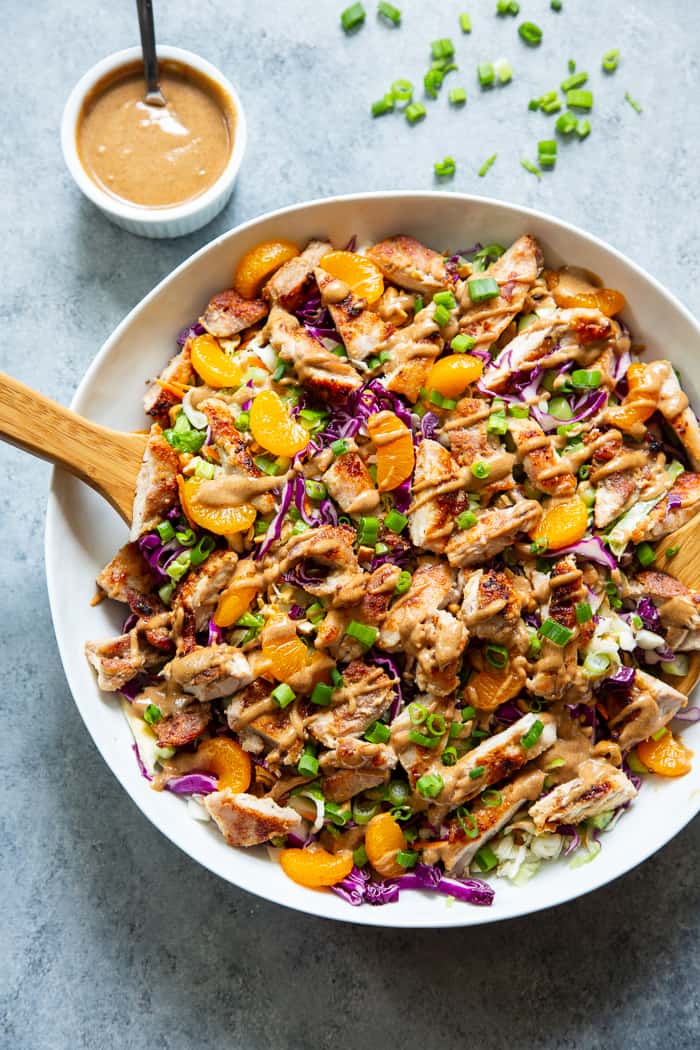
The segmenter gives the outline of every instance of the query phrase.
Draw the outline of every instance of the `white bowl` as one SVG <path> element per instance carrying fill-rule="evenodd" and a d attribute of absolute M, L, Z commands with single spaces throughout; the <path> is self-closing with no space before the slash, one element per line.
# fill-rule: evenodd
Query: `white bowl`
<path fill-rule="evenodd" d="M 201 195 L 177 205 L 166 207 L 152 207 L 133 205 L 116 198 L 100 188 L 88 175 L 80 160 L 77 147 L 77 126 L 85 98 L 102 78 L 122 67 L 141 60 L 141 49 L 137 47 L 122 50 L 106 57 L 91 68 L 77 83 L 66 102 L 61 122 L 61 145 L 66 164 L 79 189 L 113 222 L 131 233 L 151 238 L 171 238 L 191 233 L 213 220 L 230 199 L 246 148 L 247 134 L 246 119 L 238 93 L 228 79 L 213 65 L 196 54 L 177 47 L 159 45 L 157 51 L 159 59 L 170 59 L 191 67 L 215 82 L 230 99 L 236 118 L 234 145 L 228 164 L 215 183 Z"/>
<path fill-rule="evenodd" d="M 49 501 L 46 536 L 46 564 L 52 616 L 66 674 L 79 711 L 100 752 L 128 793 L 151 822 L 194 859 L 229 882 L 271 900 L 316 915 L 380 926 L 425 927 L 475 925 L 534 912 L 584 894 L 627 872 L 668 842 L 697 812 L 700 798 L 700 723 L 686 728 L 683 736 L 697 754 L 693 772 L 677 781 L 648 778 L 639 796 L 611 834 L 602 836 L 603 850 L 592 863 L 572 871 L 564 860 L 544 866 L 522 889 L 495 879 L 496 898 L 492 908 L 473 907 L 423 892 L 404 892 L 397 904 L 353 908 L 329 891 L 307 890 L 290 881 L 262 850 L 230 849 L 213 826 L 193 821 L 184 801 L 170 794 L 153 792 L 137 769 L 130 732 L 114 696 L 101 693 L 83 654 L 83 641 L 118 633 L 122 614 L 112 602 L 90 607 L 95 575 L 126 539 L 126 528 L 113 511 L 95 493 L 64 473 L 55 470 Z M 443 193 L 377 193 L 318 201 L 288 208 L 247 223 L 219 237 L 177 268 L 126 317 L 103 347 L 78 388 L 72 408 L 101 423 L 125 429 L 143 427 L 141 404 L 145 378 L 157 374 L 174 350 L 176 333 L 198 315 L 212 294 L 227 286 L 238 256 L 259 241 L 283 237 L 303 245 L 309 238 L 323 236 L 342 246 L 355 233 L 361 241 L 376 240 L 398 232 L 411 233 L 437 249 L 457 249 L 479 241 L 508 243 L 527 230 L 538 238 L 550 264 L 575 263 L 600 274 L 608 285 L 621 289 L 630 304 L 624 316 L 650 356 L 668 355 L 682 371 L 692 403 L 700 406 L 700 328 L 682 305 L 653 279 L 613 249 L 576 228 L 531 210 L 485 199 Z"/>

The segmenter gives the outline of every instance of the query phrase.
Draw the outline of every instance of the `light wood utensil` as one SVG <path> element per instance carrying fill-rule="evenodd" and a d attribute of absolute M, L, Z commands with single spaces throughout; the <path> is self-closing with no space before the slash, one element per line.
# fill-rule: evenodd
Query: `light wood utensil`
<path fill-rule="evenodd" d="M 656 546 L 653 567 L 674 577 L 691 589 L 696 590 L 700 589 L 700 513 L 678 529 L 661 540 Z M 664 675 L 665 681 L 688 696 L 700 678 L 700 651 L 688 652 L 689 662 L 688 672 L 682 677 L 678 676 Z M 665 553 L 668 549 L 678 547 L 678 552 L 670 558 Z"/>
<path fill-rule="evenodd" d="M 113 506 L 126 522 L 130 525 L 135 487 L 148 435 L 122 433 L 92 422 L 38 393 L 0 371 L 0 438 L 63 468 L 91 486 Z"/>

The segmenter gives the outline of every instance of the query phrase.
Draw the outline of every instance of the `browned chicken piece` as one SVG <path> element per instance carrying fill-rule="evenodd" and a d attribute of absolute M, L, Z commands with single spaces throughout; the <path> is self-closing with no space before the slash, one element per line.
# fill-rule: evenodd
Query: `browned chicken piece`
<path fill-rule="evenodd" d="M 292 364 L 300 383 L 321 400 L 333 402 L 341 401 L 362 385 L 362 379 L 350 362 L 335 355 L 307 333 L 297 319 L 278 306 L 273 306 L 263 333 L 282 360 Z"/>
<path fill-rule="evenodd" d="M 645 541 L 659 540 L 677 529 L 691 519 L 700 509 L 700 474 L 685 472 L 678 477 L 669 491 L 649 512 L 642 522 L 632 532 L 630 539 L 635 544 Z"/>
<path fill-rule="evenodd" d="M 247 847 L 261 844 L 268 841 L 273 837 L 284 835 L 300 826 L 302 817 L 292 807 L 282 807 L 269 797 L 260 798 L 246 793 L 235 793 L 229 788 L 210 794 L 204 798 L 204 806 L 219 828 L 228 845 Z"/>
<path fill-rule="evenodd" d="M 182 387 L 191 385 L 194 381 L 194 373 L 192 367 L 190 346 L 188 341 L 179 353 L 172 357 L 156 381 L 151 384 L 144 397 L 144 411 L 149 415 L 164 429 L 170 425 L 169 411 L 174 406 L 179 404 L 182 399 Z"/>
<path fill-rule="evenodd" d="M 426 295 L 430 295 L 447 287 L 450 281 L 446 268 L 444 257 L 410 236 L 398 235 L 373 245 L 366 254 L 382 271 L 383 275 L 399 287 Z"/>
<path fill-rule="evenodd" d="M 332 802 L 339 803 L 347 801 L 356 795 L 362 792 L 378 786 L 386 782 L 389 778 L 389 772 L 375 772 L 359 769 L 342 769 L 330 773 L 323 777 L 320 782 L 321 789 L 326 799 Z"/>
<path fill-rule="evenodd" d="M 673 429 L 687 452 L 693 470 L 700 471 L 700 426 L 693 410 L 689 407 L 686 394 L 682 391 L 678 377 L 670 361 L 655 361 L 651 367 L 661 380 L 658 409 Z"/>
<path fill-rule="evenodd" d="M 487 739 L 481 744 L 460 758 L 454 766 L 446 767 L 439 763 L 444 786 L 434 803 L 454 808 L 481 793 L 484 789 L 509 777 L 554 744 L 557 734 L 555 719 L 550 714 L 541 713 L 536 715 L 531 713 L 524 716 L 508 728 Z M 543 728 L 537 740 L 528 748 L 521 742 L 536 721 L 542 722 Z M 477 770 L 484 770 L 473 777 Z M 439 768 L 436 762 L 435 771 Z"/>
<path fill-rule="evenodd" d="M 545 775 L 541 770 L 531 770 L 522 774 L 499 789 L 501 800 L 498 805 L 487 805 L 479 801 L 470 807 L 470 814 L 476 825 L 475 829 L 470 823 L 468 836 L 457 818 L 448 821 L 448 841 L 422 851 L 423 863 L 432 864 L 442 861 L 448 874 L 461 875 L 466 871 L 479 849 L 509 823 L 518 809 L 528 802 L 538 798 L 542 791 Z"/>
<path fill-rule="evenodd" d="M 344 737 L 337 740 L 334 748 L 324 753 L 320 760 L 320 768 L 325 771 L 331 769 L 357 769 L 382 772 L 394 769 L 397 762 L 397 756 L 393 749 L 387 744 L 373 743 L 353 737 Z"/>
<path fill-rule="evenodd" d="M 231 581 L 238 559 L 235 552 L 215 550 L 202 565 L 191 570 L 177 588 L 172 601 L 174 635 L 176 636 L 178 652 L 189 652 L 196 646 L 195 636 L 208 622 L 215 610 L 221 595 Z"/>
<path fill-rule="evenodd" d="M 380 497 L 363 459 L 357 451 L 352 450 L 337 457 L 322 477 L 330 495 L 346 514 L 370 514 L 379 507 Z"/>
<path fill-rule="evenodd" d="M 550 578 L 550 597 L 548 617 L 575 633 L 565 647 L 558 647 L 551 641 L 543 637 L 541 656 L 535 664 L 532 673 L 527 681 L 527 687 L 533 694 L 550 699 L 566 699 L 572 702 L 585 700 L 590 694 L 590 680 L 586 677 L 582 667 L 578 666 L 577 657 L 579 629 L 576 616 L 576 604 L 587 599 L 588 593 L 583 582 L 583 574 L 577 567 L 575 557 L 570 555 L 560 559 L 553 567 Z"/>
<path fill-rule="evenodd" d="M 316 649 L 328 649 L 336 660 L 346 662 L 360 657 L 364 651 L 362 644 L 356 639 L 346 634 L 347 627 L 352 620 L 370 626 L 379 627 L 384 621 L 395 592 L 395 586 L 401 571 L 398 566 L 387 563 L 380 566 L 370 575 L 364 577 L 364 594 L 359 605 L 341 609 L 331 609 L 321 623 L 317 626 Z"/>
<path fill-rule="evenodd" d="M 412 323 L 398 330 L 388 339 L 384 348 L 388 355 L 384 368 L 387 390 L 404 396 L 414 404 L 418 398 L 421 390 L 425 385 L 433 363 L 443 348 L 443 341 L 437 325 L 434 320 L 434 304 L 431 303 L 417 314 Z"/>
<path fill-rule="evenodd" d="M 409 738 L 410 732 L 416 728 L 411 721 L 411 714 L 408 704 L 393 720 L 390 727 L 391 731 L 390 745 L 397 755 L 399 762 L 408 775 L 411 785 L 415 786 L 416 781 L 425 773 L 432 772 L 436 757 L 432 750 L 415 744 Z M 416 695 L 415 701 L 419 703 L 431 714 L 439 714 L 449 720 L 450 706 L 444 699 L 435 697 L 429 693 Z"/>
<path fill-rule="evenodd" d="M 236 427 L 233 415 L 225 402 L 216 398 L 210 398 L 201 402 L 197 408 L 206 415 L 211 431 L 212 440 L 220 455 L 221 464 L 228 475 L 243 478 L 263 478 L 263 473 L 256 465 L 245 442 Z M 261 492 L 252 496 L 249 501 L 261 514 L 270 514 L 274 510 L 275 502 L 272 492 Z"/>
<path fill-rule="evenodd" d="M 622 750 L 625 751 L 651 736 L 664 727 L 687 702 L 686 696 L 665 682 L 640 670 L 636 670 L 634 682 L 628 697 L 623 697 L 611 689 L 603 696 L 610 712 L 609 725 Z"/>
<path fill-rule="evenodd" d="M 353 661 L 343 670 L 343 685 L 335 691 L 332 706 L 312 717 L 308 723 L 309 732 L 326 747 L 334 748 L 339 737 L 357 736 L 364 733 L 370 724 L 381 716 L 394 699 L 394 690 L 391 679 L 380 667 L 367 665 L 361 661 Z"/>
<path fill-rule="evenodd" d="M 575 824 L 608 810 L 614 809 L 634 798 L 638 792 L 624 773 L 603 759 L 592 758 L 580 763 L 578 774 L 574 779 L 559 785 L 529 808 L 529 813 L 538 832 L 551 832 L 563 824 Z"/>
<path fill-rule="evenodd" d="M 275 684 L 258 677 L 242 690 L 235 694 L 224 710 L 230 728 L 237 734 L 244 750 L 257 755 L 274 750 L 274 756 L 291 764 L 300 758 L 303 745 L 298 737 L 292 721 L 292 714 L 290 708 L 280 709 L 270 696 Z"/>
<path fill-rule="evenodd" d="M 473 637 L 502 644 L 512 650 L 524 651 L 528 644 L 528 633 L 520 616 L 523 599 L 523 592 L 515 585 L 513 575 L 508 572 L 478 569 L 467 575 L 463 584 L 463 596 L 460 616 Z"/>
<path fill-rule="evenodd" d="M 215 295 L 210 301 L 203 316 L 199 318 L 200 323 L 211 335 L 221 338 L 228 338 L 259 322 L 266 317 L 269 309 L 266 303 L 260 299 L 247 300 L 232 289 L 227 289 Z"/>
<path fill-rule="evenodd" d="M 311 241 L 301 254 L 283 264 L 263 287 L 262 296 L 271 303 L 281 306 L 285 310 L 293 311 L 300 306 L 305 296 L 313 286 L 313 272 L 324 256 L 333 250 L 331 243 L 320 241 Z"/>
<path fill-rule="evenodd" d="M 177 476 L 179 469 L 179 458 L 177 452 L 166 442 L 159 425 L 154 423 L 146 447 L 143 460 L 137 478 L 134 498 L 130 536 L 131 541 L 137 540 L 144 533 L 156 527 L 178 500 Z"/>
<path fill-rule="evenodd" d="M 175 684 L 202 702 L 231 695 L 247 685 L 253 678 L 247 658 L 242 651 L 232 646 L 223 644 L 211 647 L 200 647 L 184 655 L 175 657 L 163 669 L 162 674 L 167 682 Z"/>
<path fill-rule="evenodd" d="M 417 446 L 415 469 L 412 485 L 413 501 L 408 514 L 411 540 L 415 546 L 437 553 L 442 553 L 455 526 L 456 517 L 468 506 L 468 498 L 456 463 L 448 450 L 437 441 L 425 439 Z"/>
<path fill-rule="evenodd" d="M 405 291 L 389 286 L 385 290 L 376 306 L 376 311 L 383 320 L 396 327 L 404 325 L 414 313 L 414 295 Z"/>
<path fill-rule="evenodd" d="M 88 662 L 97 670 L 99 688 L 106 691 L 117 691 L 138 674 L 154 667 L 163 659 L 162 653 L 141 646 L 137 635 L 134 631 L 114 638 L 99 642 L 85 642 L 85 651 Z"/>
<path fill-rule="evenodd" d="M 460 322 L 460 330 L 475 340 L 477 348 L 488 348 L 501 334 L 521 310 L 531 287 L 540 272 L 543 262 L 541 250 L 533 237 L 525 235 L 514 242 L 498 260 L 491 264 L 484 276 L 493 278 L 500 286 L 500 296 L 482 303 L 472 304 L 469 292 L 469 282 L 465 280 L 460 290 L 459 301 L 463 312 Z"/>
<path fill-rule="evenodd" d="M 687 587 L 679 580 L 666 573 L 653 570 L 638 572 L 627 584 L 624 595 L 637 598 L 649 597 L 658 609 L 661 621 L 664 626 L 691 629 L 700 628 L 700 592 Z"/>
<path fill-rule="evenodd" d="M 585 368 L 600 355 L 603 342 L 614 336 L 612 322 L 597 310 L 577 308 L 559 310 L 556 315 L 539 319 L 509 342 L 486 371 L 483 378 L 484 385 L 491 391 L 500 392 L 514 372 L 532 370 L 537 364 L 548 369 L 575 358 L 578 368 Z"/>
<path fill-rule="evenodd" d="M 482 399 L 465 397 L 459 400 L 454 412 L 448 416 L 443 432 L 449 435 L 450 449 L 460 466 L 471 467 L 476 461 L 486 463 L 489 467 L 489 480 L 509 474 L 515 461 L 515 457 L 506 451 L 497 436 L 488 433 L 487 423 L 490 412 L 489 402 Z"/>
<path fill-rule="evenodd" d="M 392 325 L 386 322 L 375 312 L 367 308 L 366 300 L 355 297 L 348 287 L 347 296 L 338 302 L 329 301 L 329 310 L 336 328 L 341 337 L 349 357 L 355 360 L 364 361 L 379 350 L 392 333 L 394 329 Z M 322 269 L 318 267 L 314 272 L 322 297 L 339 284 L 338 280 Z"/>
<path fill-rule="evenodd" d="M 555 450 L 552 436 L 547 435 L 534 419 L 508 418 L 508 427 L 528 478 L 538 490 L 552 496 L 569 497 L 575 493 L 577 485 L 576 477 L 570 470 L 566 470 L 566 461 L 561 461 Z"/>
<path fill-rule="evenodd" d="M 314 596 L 330 597 L 336 607 L 357 604 L 362 598 L 366 585 L 366 576 L 360 569 L 353 546 L 355 531 L 347 526 L 321 525 L 296 536 L 292 536 L 280 554 L 279 561 L 283 560 L 288 572 L 298 566 L 304 577 L 304 589 Z"/>
<path fill-rule="evenodd" d="M 665 457 L 662 452 L 654 453 L 647 442 L 634 448 L 624 444 L 621 434 L 614 430 L 608 431 L 603 444 L 597 444 L 601 437 L 601 431 L 594 427 L 583 438 L 585 444 L 596 443 L 596 447 L 591 462 L 590 481 L 596 487 L 595 516 L 596 528 L 605 528 L 632 506 L 639 499 L 644 500 L 648 498 L 648 493 L 657 494 L 669 485 L 665 469 Z"/>
<path fill-rule="evenodd" d="M 378 641 L 379 647 L 390 651 L 398 651 L 406 648 L 415 629 L 431 617 L 435 612 L 445 607 L 454 593 L 454 575 L 446 564 L 433 558 L 421 558 L 412 578 L 409 591 L 395 602 L 382 626 Z"/>
<path fill-rule="evenodd" d="M 148 593 L 155 585 L 155 579 L 135 542 L 130 542 L 122 547 L 96 578 L 97 585 L 111 599 L 125 603 L 129 602 L 129 596 L 134 592 Z"/>
<path fill-rule="evenodd" d="M 211 710 L 209 704 L 195 703 L 181 711 L 163 718 L 152 726 L 160 747 L 181 747 L 194 741 L 204 732 L 211 720 Z"/>
<path fill-rule="evenodd" d="M 536 500 L 522 500 L 509 507 L 497 508 L 484 511 L 479 517 L 476 524 L 470 528 L 455 532 L 451 537 L 446 548 L 446 554 L 450 565 L 461 567 L 475 566 L 494 557 L 513 543 L 520 533 L 530 533 L 537 525 L 542 515 L 542 508 Z"/>
<path fill-rule="evenodd" d="M 415 678 L 417 687 L 422 691 L 430 691 L 435 697 L 445 697 L 454 693 L 459 683 L 458 674 L 460 660 L 468 639 L 468 633 L 465 625 L 444 609 L 433 613 L 413 629 L 406 647 L 410 654 L 416 656 Z"/>

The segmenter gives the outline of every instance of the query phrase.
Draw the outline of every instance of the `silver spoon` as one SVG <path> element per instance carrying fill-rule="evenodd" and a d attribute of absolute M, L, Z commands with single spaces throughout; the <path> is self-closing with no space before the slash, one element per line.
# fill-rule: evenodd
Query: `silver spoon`
<path fill-rule="evenodd" d="M 137 0 L 137 6 L 144 66 L 144 75 L 146 91 L 145 96 L 145 102 L 149 105 L 163 107 L 167 104 L 159 85 L 158 64 L 156 48 L 152 0 Z"/>

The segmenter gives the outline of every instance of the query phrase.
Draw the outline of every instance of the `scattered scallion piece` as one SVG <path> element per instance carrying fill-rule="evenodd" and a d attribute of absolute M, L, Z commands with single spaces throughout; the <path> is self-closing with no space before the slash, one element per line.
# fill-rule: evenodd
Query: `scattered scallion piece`
<path fill-rule="evenodd" d="M 558 132 L 564 135 L 570 134 L 577 130 L 578 120 L 575 115 L 567 111 L 560 115 L 557 119 L 555 127 Z"/>
<path fill-rule="evenodd" d="M 398 79 L 391 84 L 391 94 L 394 100 L 398 102 L 410 102 L 412 98 L 414 87 L 412 83 L 405 79 Z"/>
<path fill-rule="evenodd" d="M 420 102 L 411 102 L 404 111 L 406 119 L 410 125 L 414 125 L 426 116 L 426 109 Z"/>
<path fill-rule="evenodd" d="M 490 643 L 485 650 L 485 657 L 487 662 L 493 667 L 500 670 L 504 669 L 509 664 L 509 654 L 507 648 L 501 645 L 494 643 Z"/>
<path fill-rule="evenodd" d="M 463 353 L 472 349 L 475 345 L 475 340 L 466 334 L 460 333 L 451 340 L 451 348 L 454 352 Z"/>
<path fill-rule="evenodd" d="M 529 172 L 533 174 L 539 179 L 541 178 L 541 172 L 539 168 L 530 161 L 526 159 L 522 159 L 520 163 L 523 168 Z"/>
<path fill-rule="evenodd" d="M 543 35 L 542 29 L 534 23 L 529 21 L 521 24 L 518 28 L 518 32 L 522 40 L 529 46 L 538 46 L 541 42 Z"/>
<path fill-rule="evenodd" d="M 542 140 L 538 142 L 538 160 L 541 168 L 553 168 L 556 162 L 557 148 L 556 140 Z"/>
<path fill-rule="evenodd" d="M 526 733 L 521 739 L 522 746 L 527 749 L 533 747 L 543 732 L 544 726 L 542 722 L 537 718 L 532 724 Z"/>
<path fill-rule="evenodd" d="M 340 17 L 343 30 L 348 32 L 358 27 L 365 22 L 366 14 L 365 9 L 362 3 L 354 3 L 342 12 Z"/>
<path fill-rule="evenodd" d="M 314 777 L 318 774 L 319 768 L 319 762 L 315 755 L 315 747 L 311 744 L 307 744 L 297 767 L 299 775 L 304 776 Z"/>
<path fill-rule="evenodd" d="M 617 70 L 619 63 L 619 57 L 620 53 L 618 49 L 611 49 L 602 56 L 602 69 L 607 73 L 611 73 Z"/>
<path fill-rule="evenodd" d="M 431 54 L 433 59 L 439 59 L 452 58 L 455 52 L 454 43 L 450 38 L 442 38 L 431 42 Z"/>
<path fill-rule="evenodd" d="M 655 554 L 654 550 L 649 543 L 643 542 L 636 547 L 636 554 L 640 564 L 644 567 L 650 566 L 655 561 Z"/>
<path fill-rule="evenodd" d="M 480 765 L 475 767 L 469 771 L 469 779 L 479 779 L 485 772 L 487 767 Z"/>
<path fill-rule="evenodd" d="M 325 499 L 327 496 L 327 491 L 325 483 L 313 480 L 307 480 L 305 483 L 305 491 L 307 496 L 311 499 L 317 501 Z"/>
<path fill-rule="evenodd" d="M 424 79 L 424 89 L 427 96 L 433 99 L 437 99 L 439 91 L 442 86 L 444 78 L 444 74 L 441 70 L 431 69 L 426 72 Z"/>
<path fill-rule="evenodd" d="M 450 104 L 456 106 L 465 104 L 467 100 L 467 94 L 465 88 L 460 87 L 450 89 L 448 96 L 448 100 Z"/>
<path fill-rule="evenodd" d="M 474 861 L 483 873 L 493 870 L 498 864 L 498 859 L 494 852 L 488 846 L 484 846 L 475 853 Z M 552 0 L 552 5 L 557 1 Z M 560 7 L 554 9 L 559 11 Z"/>
<path fill-rule="evenodd" d="M 452 292 L 449 291 L 437 292 L 433 297 L 433 302 L 437 304 L 445 307 L 449 310 L 453 310 L 456 308 L 457 304 L 456 300 Z"/>
<path fill-rule="evenodd" d="M 420 854 L 416 851 L 399 850 L 396 854 L 396 861 L 399 866 L 408 869 L 413 868 L 416 864 Z"/>
<path fill-rule="evenodd" d="M 399 26 L 401 22 L 401 10 L 384 0 L 379 0 L 377 7 L 377 11 L 378 15 L 389 21 L 395 26 Z"/>
<path fill-rule="evenodd" d="M 582 87 L 588 81 L 588 74 L 584 72 L 579 72 L 571 75 L 562 82 L 560 86 L 562 91 L 566 94 L 570 90 Z"/>
<path fill-rule="evenodd" d="M 381 722 L 375 721 L 368 728 L 364 734 L 364 739 L 372 743 L 379 743 L 383 744 L 388 743 L 391 735 L 389 727 L 385 724 Z"/>
<path fill-rule="evenodd" d="M 443 779 L 439 774 L 429 773 L 422 776 L 416 781 L 416 789 L 421 796 L 427 798 L 436 798 L 443 789 L 444 785 Z"/>
<path fill-rule="evenodd" d="M 477 71 L 478 80 L 481 87 L 484 88 L 492 86 L 495 81 L 495 76 L 496 76 L 493 64 L 489 62 L 483 62 L 478 64 Z"/>
<path fill-rule="evenodd" d="M 456 164 L 453 158 L 448 156 L 441 161 L 434 164 L 434 170 L 436 175 L 441 178 L 445 178 L 452 177 L 456 171 Z"/>
<path fill-rule="evenodd" d="M 347 452 L 349 448 L 349 442 L 345 439 L 338 439 L 333 441 L 330 446 L 331 450 L 335 456 L 339 456 Z"/>
<path fill-rule="evenodd" d="M 407 570 L 402 570 L 397 580 L 395 587 L 395 593 L 401 595 L 407 592 L 410 588 L 412 578 L 412 574 Z"/>
<path fill-rule="evenodd" d="M 427 735 L 417 730 L 411 730 L 408 735 L 409 741 L 423 747 L 430 748 L 435 748 L 439 742 L 439 738 Z"/>
<path fill-rule="evenodd" d="M 483 480 L 489 477 L 491 468 L 488 464 L 482 461 L 478 461 L 472 464 L 471 471 L 472 475 L 479 480 Z"/>
<path fill-rule="evenodd" d="M 590 134 L 591 130 L 591 125 L 589 120 L 585 119 L 578 121 L 577 125 L 576 130 L 578 137 L 582 140 Z"/>
<path fill-rule="evenodd" d="M 333 690 L 333 686 L 320 682 L 314 686 L 310 699 L 311 703 L 320 706 L 330 706 Z"/>
<path fill-rule="evenodd" d="M 471 528 L 476 524 L 477 518 L 473 511 L 469 510 L 466 510 L 457 515 L 456 522 L 459 529 L 464 530 Z"/>
<path fill-rule="evenodd" d="M 495 162 L 498 154 L 494 153 L 487 159 L 478 171 L 479 177 L 484 177 Z"/>
<path fill-rule="evenodd" d="M 497 0 L 496 9 L 497 15 L 502 16 L 508 15 L 517 16 L 520 10 L 520 7 L 516 0 Z"/>
<path fill-rule="evenodd" d="M 287 683 L 281 683 L 270 693 L 271 697 L 280 708 L 285 708 L 296 699 L 296 694 Z"/>
<path fill-rule="evenodd" d="M 472 29 L 470 16 L 466 13 L 461 13 L 459 16 L 459 22 L 461 30 L 463 33 L 467 34 L 471 33 L 471 29 Z"/>
<path fill-rule="evenodd" d="M 165 520 L 159 524 L 156 528 L 158 534 L 163 543 L 166 543 L 175 536 L 175 531 L 170 521 Z"/>
<path fill-rule="evenodd" d="M 374 118 L 393 111 L 394 109 L 394 97 L 388 93 L 383 96 L 383 98 L 376 101 L 371 105 L 371 114 Z"/>
<path fill-rule="evenodd" d="M 624 98 L 635 111 L 636 113 L 640 114 L 643 112 L 642 107 L 629 93 L 630 92 L 625 92 Z"/>
<path fill-rule="evenodd" d="M 593 96 L 591 91 L 580 89 L 566 91 L 566 102 L 569 107 L 575 109 L 581 109 L 589 112 L 593 106 Z"/>
<path fill-rule="evenodd" d="M 575 389 L 588 390 L 598 389 L 602 381 L 602 374 L 600 370 L 594 369 L 591 370 L 577 369 L 570 374 L 570 381 Z"/>
<path fill-rule="evenodd" d="M 144 711 L 143 718 L 146 723 L 151 726 L 161 721 L 163 716 L 159 707 L 154 704 L 149 704 Z"/>
<path fill-rule="evenodd" d="M 395 533 L 401 533 L 408 523 L 408 518 L 394 508 L 385 516 L 384 523 L 386 528 Z"/>
<path fill-rule="evenodd" d="M 574 631 L 548 617 L 543 623 L 539 629 L 539 633 L 559 647 L 564 647 L 572 638 Z"/>
<path fill-rule="evenodd" d="M 512 79 L 513 73 L 512 68 L 509 62 L 506 58 L 501 58 L 494 61 L 493 66 L 497 76 L 501 84 L 508 84 Z"/>
<path fill-rule="evenodd" d="M 508 431 L 508 423 L 504 412 L 506 411 L 502 410 L 491 413 L 487 422 L 487 432 L 501 435 L 505 435 Z"/>
<path fill-rule="evenodd" d="M 587 601 L 577 602 L 575 608 L 577 623 L 581 624 L 590 621 L 593 615 L 590 604 Z"/>
<path fill-rule="evenodd" d="M 680 549 L 680 545 L 675 545 L 673 546 L 669 546 L 665 551 L 665 557 L 669 559 L 675 557 L 678 553 Z"/>
<path fill-rule="evenodd" d="M 495 808 L 503 804 L 503 796 L 499 790 L 488 788 L 482 792 L 480 797 L 483 804 L 491 808 Z"/>
<path fill-rule="evenodd" d="M 370 648 L 375 642 L 379 632 L 377 628 L 352 620 L 346 629 L 346 634 L 351 637 L 356 639 L 366 648 Z"/>
<path fill-rule="evenodd" d="M 550 0 L 550 9 L 557 13 L 561 12 L 563 7 L 562 0 Z"/>
<path fill-rule="evenodd" d="M 511 404 L 508 408 L 509 414 L 515 418 L 528 418 L 529 416 L 530 409 L 528 405 Z"/>
<path fill-rule="evenodd" d="M 576 63 L 573 59 L 569 59 L 567 65 L 568 70 L 570 74 L 575 72 L 576 68 Z"/>
<path fill-rule="evenodd" d="M 371 516 L 366 517 L 361 517 L 358 529 L 358 541 L 360 545 L 365 546 L 374 547 L 377 541 L 379 524 L 377 517 Z"/>
<path fill-rule="evenodd" d="M 468 281 L 468 289 L 471 301 L 476 304 L 498 297 L 500 294 L 500 287 L 494 278 L 489 277 L 483 278 L 474 278 Z"/>

